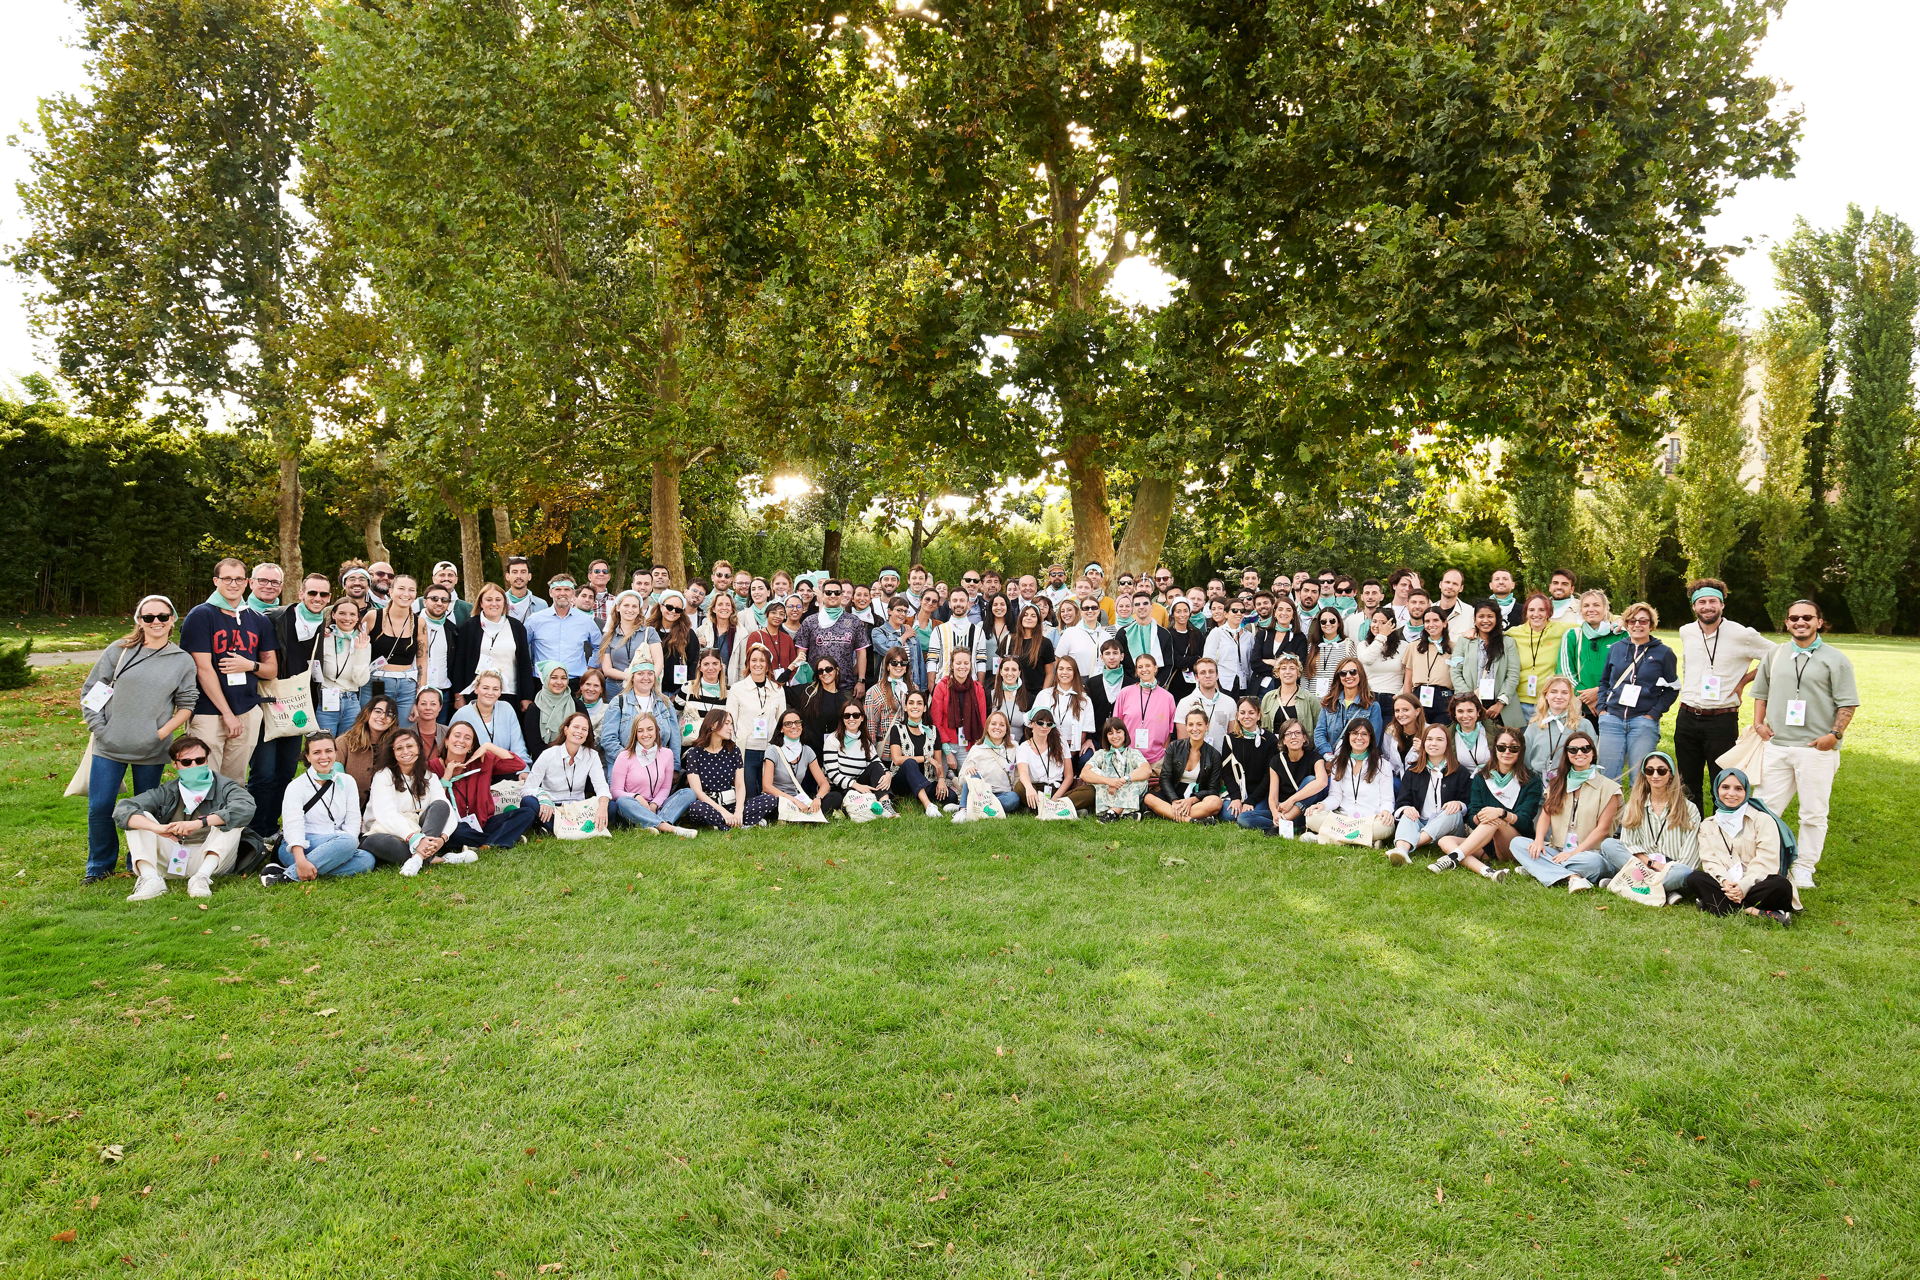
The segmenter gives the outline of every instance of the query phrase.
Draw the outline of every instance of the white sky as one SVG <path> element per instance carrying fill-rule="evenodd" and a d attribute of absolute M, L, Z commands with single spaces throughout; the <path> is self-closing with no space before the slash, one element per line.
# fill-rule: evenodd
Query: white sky
<path fill-rule="evenodd" d="M 1735 262 L 1733 272 L 1758 308 L 1776 300 L 1765 247 L 1790 232 L 1797 214 L 1823 226 L 1837 222 L 1849 202 L 1896 213 L 1920 225 L 1920 168 L 1912 122 L 1920 118 L 1920 79 L 1913 70 L 1913 52 L 1920 47 L 1920 3 L 1915 0 L 1792 0 L 1761 50 L 1758 70 L 1787 84 L 1786 101 L 1805 107 L 1806 124 L 1795 178 L 1750 183 L 1736 194 L 1710 229 L 1725 244 L 1752 240 L 1757 247 Z M 17 138 L 41 96 L 80 85 L 83 56 L 69 45 L 77 24 L 67 0 L 30 0 L 8 13 L 8 38 L 0 43 L 0 137 Z M 22 280 L 0 269 L 0 382 L 49 366 L 28 330 Z M 0 243 L 12 244 L 23 231 L 16 185 L 27 173 L 19 149 L 0 147 Z M 1120 279 L 1128 293 L 1144 298 L 1156 293 L 1152 264 L 1135 261 Z"/>

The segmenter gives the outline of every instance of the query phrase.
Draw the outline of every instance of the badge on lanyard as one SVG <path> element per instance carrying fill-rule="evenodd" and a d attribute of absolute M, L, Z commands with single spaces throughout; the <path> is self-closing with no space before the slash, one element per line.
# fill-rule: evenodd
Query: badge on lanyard
<path fill-rule="evenodd" d="M 1616 694 L 1617 700 L 1621 706 L 1628 708 L 1636 707 L 1640 699 L 1640 685 L 1629 683 L 1619 687 Z"/>
<path fill-rule="evenodd" d="M 1787 702 L 1786 718 L 1785 723 L 1791 727 L 1804 727 L 1807 722 L 1807 699 L 1792 699 Z"/>
<path fill-rule="evenodd" d="M 1527 675 L 1526 686 L 1526 695 L 1529 700 L 1537 699 L 1538 685 L 1538 679 L 1537 675 Z"/>
<path fill-rule="evenodd" d="M 93 686 L 82 699 L 82 706 L 87 710 L 98 712 L 105 708 L 115 694 L 114 686 L 104 681 Z"/>

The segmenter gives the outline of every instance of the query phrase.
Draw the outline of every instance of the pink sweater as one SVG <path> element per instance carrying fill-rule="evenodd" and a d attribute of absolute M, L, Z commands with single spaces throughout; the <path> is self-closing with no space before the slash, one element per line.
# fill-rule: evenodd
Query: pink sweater
<path fill-rule="evenodd" d="M 610 783 L 617 798 L 636 798 L 651 809 L 658 809 L 673 789 L 674 768 L 671 750 L 657 746 L 649 757 L 643 753 L 638 759 L 633 751 L 622 751 L 616 758 Z"/>
<path fill-rule="evenodd" d="M 1150 764 L 1157 766 L 1162 759 L 1174 730 L 1175 704 L 1170 692 L 1157 686 L 1149 694 L 1141 685 L 1124 687 L 1116 697 L 1115 714 L 1128 728 L 1130 744 L 1139 749 Z M 1143 725 L 1146 731 L 1144 740 L 1139 734 Z"/>

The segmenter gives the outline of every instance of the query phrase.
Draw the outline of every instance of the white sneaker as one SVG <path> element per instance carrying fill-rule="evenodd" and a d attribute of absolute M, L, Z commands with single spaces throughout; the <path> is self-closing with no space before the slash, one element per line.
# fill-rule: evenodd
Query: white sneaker
<path fill-rule="evenodd" d="M 923 805 L 926 815 L 931 818 L 935 818 L 940 816 L 941 810 L 937 805 L 930 801 L 924 801 Z"/>
<path fill-rule="evenodd" d="M 187 891 L 190 897 L 203 899 L 211 897 L 211 871 L 202 871 L 189 878 L 187 885 Z"/>
<path fill-rule="evenodd" d="M 1790 884 L 1796 889 L 1812 889 L 1816 887 L 1812 871 L 1796 865 L 1789 873 Z"/>
<path fill-rule="evenodd" d="M 953 802 L 949 802 L 942 806 L 942 811 L 951 814 L 959 811 L 959 804 Z"/>
<path fill-rule="evenodd" d="M 1568 893 L 1572 894 L 1592 889 L 1593 884 L 1582 876 L 1575 874 L 1566 881 Z"/>
<path fill-rule="evenodd" d="M 963 811 L 953 813 L 951 821 L 956 824 L 964 823 L 970 820 L 970 815 Z"/>
<path fill-rule="evenodd" d="M 148 867 L 140 872 L 135 890 L 125 899 L 130 902 L 150 900 L 164 896 L 167 891 L 165 879 L 156 871 Z"/>
<path fill-rule="evenodd" d="M 1387 853 L 1387 861 L 1394 866 L 1404 866 L 1409 864 L 1410 860 L 1408 851 L 1396 847 Z"/>
<path fill-rule="evenodd" d="M 1311 832 L 1302 832 L 1295 837 L 1296 841 L 1301 843 L 1316 844 L 1321 843 L 1321 838 L 1318 834 Z"/>
<path fill-rule="evenodd" d="M 695 829 L 663 823 L 658 829 L 680 838 L 693 839 L 697 834 Z"/>
<path fill-rule="evenodd" d="M 417 855 L 412 855 L 402 865 L 399 872 L 402 876 L 413 877 L 418 875 L 424 864 L 422 859 Z"/>
<path fill-rule="evenodd" d="M 477 863 L 479 859 L 478 853 L 470 849 L 462 849 L 442 856 L 442 861 L 449 864 L 462 865 Z"/>

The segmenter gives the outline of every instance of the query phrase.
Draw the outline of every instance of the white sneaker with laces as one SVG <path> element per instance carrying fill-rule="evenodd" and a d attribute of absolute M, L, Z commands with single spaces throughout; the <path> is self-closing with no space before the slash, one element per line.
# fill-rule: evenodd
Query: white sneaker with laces
<path fill-rule="evenodd" d="M 1593 884 L 1582 876 L 1575 874 L 1566 881 L 1568 893 L 1572 894 L 1592 889 Z"/>
<path fill-rule="evenodd" d="M 969 816 L 965 811 L 955 812 L 952 816 L 952 822 L 956 824 L 964 823 L 969 821 Z"/>
<path fill-rule="evenodd" d="M 941 815 L 940 807 L 930 801 L 925 801 L 923 805 L 926 815 L 931 818 L 935 818 Z"/>
<path fill-rule="evenodd" d="M 477 863 L 479 859 L 478 853 L 470 849 L 462 849 L 442 856 L 442 861 L 449 864 L 462 865 Z"/>
<path fill-rule="evenodd" d="M 1800 889 L 1812 889 L 1816 887 L 1812 871 L 1796 865 L 1789 873 L 1790 884 L 1794 887 Z"/>
<path fill-rule="evenodd" d="M 139 872 L 138 880 L 135 890 L 125 899 L 130 902 L 145 901 L 164 896 L 168 890 L 164 879 L 153 867 L 143 867 Z"/>
<path fill-rule="evenodd" d="M 1387 859 L 1390 865 L 1397 866 L 1409 865 L 1410 859 L 1408 851 L 1396 847 L 1388 852 Z"/>
<path fill-rule="evenodd" d="M 204 870 L 189 878 L 187 885 L 187 891 L 190 897 L 202 899 L 211 898 L 211 870 Z"/>
<path fill-rule="evenodd" d="M 412 855 L 402 865 L 399 872 L 402 876 L 413 877 L 418 875 L 424 864 L 423 860 L 417 855 Z"/>

